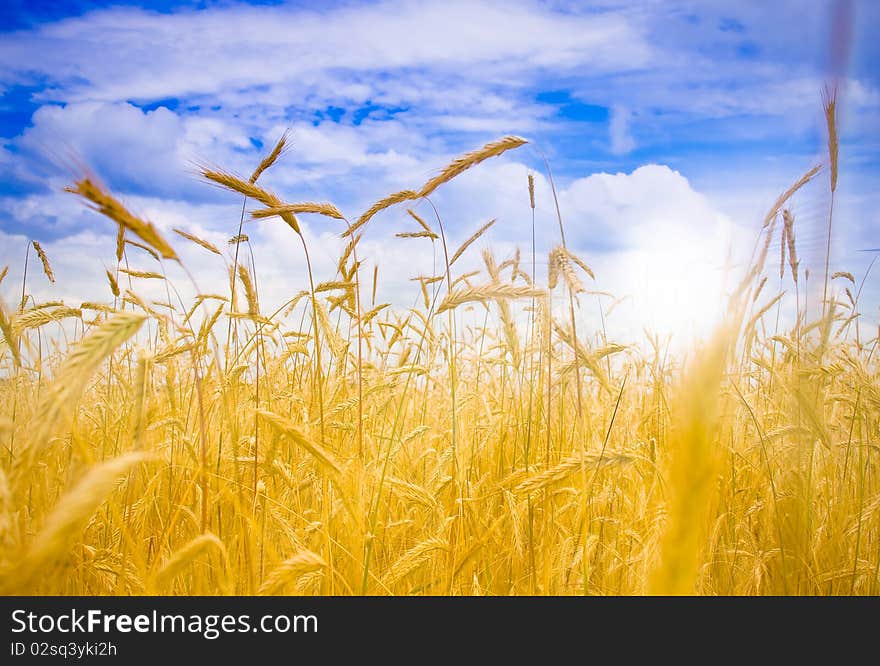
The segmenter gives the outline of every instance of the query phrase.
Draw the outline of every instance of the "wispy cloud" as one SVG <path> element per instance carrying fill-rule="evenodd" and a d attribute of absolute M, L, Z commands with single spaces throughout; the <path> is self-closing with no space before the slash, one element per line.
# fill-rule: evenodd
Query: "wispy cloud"
<path fill-rule="evenodd" d="M 611 152 L 616 155 L 623 155 L 629 153 L 636 147 L 636 143 L 630 131 L 630 126 L 632 115 L 629 109 L 623 106 L 616 105 L 611 108 L 611 116 L 609 125 L 610 145 Z"/>

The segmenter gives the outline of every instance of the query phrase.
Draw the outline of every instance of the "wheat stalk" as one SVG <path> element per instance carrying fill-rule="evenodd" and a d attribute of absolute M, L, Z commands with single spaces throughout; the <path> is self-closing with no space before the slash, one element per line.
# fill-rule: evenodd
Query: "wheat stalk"
<path fill-rule="evenodd" d="M 323 570 L 327 568 L 327 562 L 317 554 L 311 551 L 303 550 L 280 563 L 267 575 L 258 591 L 258 595 L 274 595 L 281 594 L 289 585 L 294 584 L 305 574 Z"/>
<path fill-rule="evenodd" d="M 133 269 L 120 268 L 119 272 L 126 274 L 132 277 L 144 279 L 165 279 L 163 275 L 155 272 L 135 270 Z"/>
<path fill-rule="evenodd" d="M 773 219 L 774 219 L 782 207 L 795 193 L 812 179 L 821 169 L 821 164 L 815 166 L 808 171 L 776 200 L 765 217 L 763 224 L 763 228 L 768 227 Z"/>
<path fill-rule="evenodd" d="M 798 267 L 799 263 L 797 257 L 795 242 L 794 227 L 794 219 L 789 209 L 784 209 L 783 214 L 784 226 L 789 265 L 792 275 L 793 280 L 797 285 L 798 279 Z"/>
<path fill-rule="evenodd" d="M 173 231 L 182 237 L 198 245 L 212 253 L 217 255 L 221 255 L 220 250 L 213 244 L 206 240 L 189 233 L 182 229 L 178 228 L 174 228 Z"/>
<path fill-rule="evenodd" d="M 433 240 L 437 240 L 439 237 L 438 235 L 432 232 L 426 231 L 421 231 L 417 232 L 400 232 L 395 234 L 395 237 L 403 239 L 426 238 Z"/>
<path fill-rule="evenodd" d="M 464 241 L 460 247 L 455 252 L 449 261 L 449 265 L 451 266 L 462 256 L 464 252 L 490 228 L 495 224 L 496 219 L 491 219 L 477 230 L 474 234 Z"/>
<path fill-rule="evenodd" d="M 387 585 L 393 585 L 424 564 L 430 561 L 433 551 L 449 551 L 449 543 L 444 537 L 435 536 L 418 543 L 407 551 L 391 565 L 384 580 Z"/>
<path fill-rule="evenodd" d="M 48 308 L 38 308 L 19 313 L 12 319 L 12 327 L 15 334 L 19 335 L 26 330 L 40 327 L 46 324 L 71 317 L 78 318 L 82 318 L 82 310 L 75 308 L 63 306 L 62 307 Z"/>
<path fill-rule="evenodd" d="M 424 219 L 418 215 L 411 209 L 407 209 L 407 213 L 419 224 L 423 231 L 429 234 L 434 234 L 434 233 L 430 226 L 426 223 Z"/>
<path fill-rule="evenodd" d="M 533 211 L 535 208 L 535 193 L 534 178 L 533 174 L 529 173 L 527 178 L 528 182 L 528 191 L 529 195 L 530 207 Z"/>
<path fill-rule="evenodd" d="M 539 289 L 508 284 L 487 284 L 482 286 L 460 288 L 448 293 L 436 310 L 438 314 L 470 302 L 478 302 L 485 303 L 491 300 L 540 297 L 546 292 Z"/>
<path fill-rule="evenodd" d="M 589 454 L 583 454 L 567 457 L 554 466 L 533 475 L 513 486 L 513 492 L 519 494 L 532 494 L 564 480 L 576 473 L 586 470 L 622 465 L 633 462 L 634 458 L 628 455 L 606 451 L 603 455 Z"/>
<path fill-rule="evenodd" d="M 558 246 L 551 251 L 550 256 L 550 262 L 555 268 L 551 269 L 552 281 L 554 288 L 558 279 L 558 275 L 562 275 L 568 289 L 574 295 L 585 291 L 585 288 L 577 276 L 572 265 L 572 261 L 568 252 L 564 247 Z"/>
<path fill-rule="evenodd" d="M 441 171 L 441 173 L 427 181 L 418 192 L 418 197 L 427 197 L 441 185 L 451 180 L 470 168 L 492 157 L 498 156 L 509 150 L 514 149 L 527 143 L 525 139 L 515 136 L 508 136 L 485 145 L 481 148 L 461 156 L 457 158 Z"/>
<path fill-rule="evenodd" d="M 125 244 L 125 226 L 121 224 L 117 224 L 116 246 L 116 250 L 115 254 L 117 262 L 121 262 L 124 254 Z"/>
<path fill-rule="evenodd" d="M 219 580 L 226 582 L 228 565 L 226 548 L 220 539 L 212 533 L 205 533 L 194 538 L 171 555 L 152 577 L 150 587 L 159 590 L 165 590 L 169 588 L 174 579 L 181 575 L 192 563 L 204 554 L 208 553 L 213 549 L 220 553 L 223 566 L 223 573 Z"/>
<path fill-rule="evenodd" d="M 21 366 L 21 358 L 19 350 L 18 339 L 4 301 L 0 298 L 0 330 L 12 355 L 13 361 L 16 368 Z"/>
<path fill-rule="evenodd" d="M 254 184 L 265 171 L 273 165 L 282 154 L 286 146 L 289 135 L 289 130 L 285 130 L 271 151 L 261 161 L 250 177 L 249 182 Z"/>
<path fill-rule="evenodd" d="M 836 190 L 838 177 L 838 160 L 839 146 L 837 128 L 837 91 L 836 87 L 832 89 L 826 87 L 823 93 L 823 107 L 828 134 L 828 147 L 830 171 L 830 188 L 832 193 Z"/>
<path fill-rule="evenodd" d="M 111 291 L 114 297 L 120 297 L 120 289 L 117 281 L 114 275 L 108 270 L 105 271 Z"/>
<path fill-rule="evenodd" d="M 203 166 L 201 173 L 203 177 L 225 188 L 256 200 L 268 208 L 280 208 L 284 203 L 275 195 L 252 182 L 245 181 L 231 173 L 219 170 L 214 170 Z M 281 212 L 277 214 L 298 234 L 302 234 L 296 217 L 291 212 Z M 236 235 L 235 239 L 240 238 Z"/>
<path fill-rule="evenodd" d="M 366 211 L 362 214 L 354 224 L 349 226 L 342 234 L 343 238 L 352 236 L 370 221 L 371 218 L 381 211 L 400 203 L 418 198 L 419 195 L 415 192 L 410 190 L 403 190 L 390 195 L 376 202 Z"/>
<path fill-rule="evenodd" d="M 167 259 L 178 260 L 176 253 L 152 223 L 142 220 L 131 213 L 116 199 L 97 184 L 88 178 L 84 178 L 71 187 L 66 188 L 67 191 L 78 195 L 91 203 L 93 208 L 113 220 L 123 228 L 129 230 L 157 251 L 162 257 Z M 117 242 L 117 258 L 121 259 L 121 243 Z"/>
<path fill-rule="evenodd" d="M 131 246 L 136 247 L 148 253 L 151 257 L 157 261 L 161 261 L 158 253 L 146 244 L 135 241 L 129 239 L 125 239 L 124 243 Z"/>
<path fill-rule="evenodd" d="M 48 258 L 42 247 L 38 241 L 35 240 L 31 242 L 41 262 L 45 274 L 47 278 L 51 283 L 55 283 L 55 277 Z"/>
<path fill-rule="evenodd" d="M 256 409 L 257 415 L 269 423 L 280 433 L 288 437 L 312 455 L 324 469 L 334 474 L 341 474 L 342 468 L 333 455 L 322 446 L 308 437 L 288 419 L 265 409 Z"/>
<path fill-rule="evenodd" d="M 43 527 L 19 559 L 16 568 L 0 578 L 0 588 L 8 590 L 28 590 L 36 578 L 44 575 L 53 563 L 70 555 L 70 545 L 77 537 L 88 519 L 114 489 L 120 479 L 131 467 L 148 459 L 145 453 L 130 453 L 93 466 L 78 483 L 61 498 L 47 518 Z"/>
<path fill-rule="evenodd" d="M 134 313 L 119 313 L 99 326 L 73 348 L 51 383 L 45 390 L 37 410 L 36 426 L 25 450 L 16 460 L 16 478 L 21 479 L 22 475 L 29 472 L 34 461 L 48 444 L 50 435 L 63 415 L 71 410 L 85 389 L 87 383 L 98 368 L 118 347 L 136 333 L 145 320 L 145 316 Z"/>
<path fill-rule="evenodd" d="M 254 316 L 259 316 L 259 303 L 257 291 L 248 269 L 243 264 L 238 264 L 238 275 L 245 289 L 245 294 L 248 305 L 248 314 Z"/>
<path fill-rule="evenodd" d="M 285 213 L 294 214 L 313 213 L 340 220 L 345 219 L 341 212 L 332 204 L 325 202 L 318 203 L 312 202 L 303 202 L 301 203 L 287 204 L 255 210 L 251 212 L 251 216 L 256 219 L 261 219 L 276 216 L 280 216 Z"/>

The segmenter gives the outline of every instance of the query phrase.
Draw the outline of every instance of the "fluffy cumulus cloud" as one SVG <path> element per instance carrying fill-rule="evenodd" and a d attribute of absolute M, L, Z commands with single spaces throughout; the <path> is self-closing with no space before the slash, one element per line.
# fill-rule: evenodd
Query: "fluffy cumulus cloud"
<path fill-rule="evenodd" d="M 456 155 L 506 133 L 528 136 L 529 145 L 463 174 L 432 197 L 453 246 L 491 218 L 498 221 L 462 261 L 462 271 L 479 265 L 479 249 L 491 245 L 500 256 L 531 249 L 531 217 L 525 185 L 529 172 L 537 178 L 537 264 L 546 271 L 546 253 L 559 239 L 559 221 L 544 158 L 552 167 L 567 240 L 597 272 L 596 289 L 625 297 L 606 324 L 634 338 L 644 324 L 662 331 L 706 332 L 716 314 L 706 303 L 720 303 L 727 268 L 736 269 L 764 207 L 808 166 L 823 156 L 823 124 L 818 93 L 829 72 L 827 23 L 837 4 L 829 1 L 811 13 L 792 0 L 760 8 L 717 1 L 565 3 L 385 0 L 304 8 L 296 2 L 257 6 L 226 2 L 164 11 L 119 6 L 57 17 L 0 35 L 0 216 L 0 262 L 11 265 L 7 286 L 19 278 L 20 256 L 28 238 L 40 238 L 56 263 L 59 285 L 33 283 L 35 295 L 87 300 L 104 291 L 103 264 L 113 260 L 113 227 L 61 189 L 86 168 L 167 233 L 184 226 L 222 246 L 238 228 L 241 200 L 199 181 L 196 166 L 212 163 L 246 175 L 283 131 L 290 131 L 290 148 L 263 181 L 287 200 L 332 200 L 351 218 L 391 191 L 417 187 Z M 857 2 L 847 69 L 836 68 L 841 87 L 841 214 L 834 258 L 862 266 L 880 206 L 871 183 L 880 168 L 880 82 L 875 65 L 880 52 L 864 27 L 879 18 L 876 3 Z M 410 277 L 430 272 L 437 263 L 436 246 L 393 238 L 413 224 L 401 206 L 375 217 L 364 240 L 363 254 L 379 265 L 384 299 L 407 303 L 419 295 Z M 304 284 L 303 248 L 285 224 L 247 221 L 266 307 L 280 304 Z M 343 224 L 307 218 L 304 228 L 320 278 L 332 277 Z M 181 240 L 178 244 L 201 289 L 223 289 L 224 262 Z M 822 194 L 806 194 L 794 204 L 803 225 L 816 228 L 828 205 Z M 587 326 L 598 326 L 593 298 L 609 308 L 611 298 L 591 295 L 579 311 Z M 433 208 L 421 201 L 416 210 L 435 224 Z"/>
<path fill-rule="evenodd" d="M 748 231 L 736 227 L 727 217 L 715 210 L 707 198 L 695 191 L 685 177 L 665 166 L 645 165 L 628 174 L 598 174 L 576 181 L 565 194 L 565 199 L 584 222 L 576 237 L 582 247 L 596 242 L 607 250 L 596 254 L 597 277 L 619 298 L 625 298 L 613 323 L 619 323 L 626 329 L 641 325 L 660 334 L 681 333 L 700 336 L 709 333 L 723 309 L 725 283 L 736 275 L 732 257 L 743 248 Z"/>

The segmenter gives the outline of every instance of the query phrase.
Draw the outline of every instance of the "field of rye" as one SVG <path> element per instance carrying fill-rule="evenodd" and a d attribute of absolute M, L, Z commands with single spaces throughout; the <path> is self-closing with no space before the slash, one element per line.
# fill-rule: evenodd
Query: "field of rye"
<path fill-rule="evenodd" d="M 509 136 L 458 158 L 419 188 L 392 194 L 351 220 L 330 203 L 289 203 L 259 184 L 285 147 L 285 137 L 248 178 L 205 167 L 201 174 L 265 224 L 285 224 L 299 237 L 309 272 L 289 277 L 289 301 L 273 313 L 260 307 L 259 262 L 237 218 L 221 248 L 182 228 L 166 234 L 131 211 L 94 178 L 82 176 L 68 190 L 118 225 L 117 253 L 104 290 L 88 303 L 35 302 L 27 290 L 37 280 L 54 280 L 49 256 L 33 241 L 23 285 L 3 281 L 0 356 L 0 589 L 5 594 L 274 594 L 383 595 L 880 594 L 880 388 L 876 333 L 859 319 L 859 299 L 865 279 L 826 264 L 807 278 L 799 262 L 791 199 L 810 179 L 827 178 L 832 202 L 838 179 L 834 98 L 826 99 L 828 158 L 798 178 L 756 225 L 752 261 L 730 293 L 726 316 L 710 338 L 679 360 L 656 347 L 628 348 L 580 326 L 577 313 L 593 275 L 587 261 L 565 245 L 565 210 L 558 211 L 558 227 L 532 232 L 557 239 L 539 274 L 531 247 L 504 258 L 483 249 L 481 272 L 464 273 L 458 258 L 477 253 L 483 228 L 458 247 L 447 244 L 442 215 L 430 202 L 432 193 L 466 170 L 526 143 Z M 408 310 L 376 302 L 377 271 L 366 269 L 358 241 L 373 216 L 386 209 L 398 213 L 406 242 L 434 244 L 440 269 L 413 268 L 419 303 Z M 189 275 L 174 248 L 189 242 L 211 255 L 228 289 L 183 302 L 165 268 Z M 320 215 L 348 240 L 334 275 L 314 275 L 299 218 Z M 164 285 L 164 302 L 140 295 L 145 283 Z M 799 314 L 788 325 L 778 314 L 784 306 Z M 534 221 L 535 193 L 531 176 L 527 187 Z M 826 296 L 807 307 L 809 289 Z"/>

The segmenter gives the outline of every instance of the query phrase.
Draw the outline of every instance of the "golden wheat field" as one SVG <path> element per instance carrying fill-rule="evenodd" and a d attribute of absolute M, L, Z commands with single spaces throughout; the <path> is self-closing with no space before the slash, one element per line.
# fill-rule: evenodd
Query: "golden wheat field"
<path fill-rule="evenodd" d="M 806 182 L 824 178 L 832 197 L 838 181 L 834 99 L 825 108 L 830 138 L 825 163 L 792 168 L 792 185 L 755 224 L 753 260 L 730 291 L 724 320 L 705 342 L 676 357 L 658 344 L 639 348 L 617 344 L 601 330 L 582 330 L 575 315 L 594 276 L 588 262 L 565 245 L 566 211 L 558 210 L 558 227 L 537 231 L 556 240 L 542 268 L 516 254 L 500 257 L 478 242 L 486 227 L 458 246 L 448 245 L 441 210 L 413 207 L 462 173 L 527 142 L 511 135 L 463 155 L 418 188 L 392 193 L 358 217 L 348 218 L 331 203 L 291 203 L 261 185 L 261 177 L 285 149 L 285 136 L 248 177 L 205 166 L 200 175 L 249 211 L 229 227 L 229 245 L 219 248 L 182 227 L 166 234 L 134 212 L 91 175 L 72 180 L 69 192 L 118 225 L 117 250 L 104 290 L 87 303 L 37 302 L 28 294 L 33 280 L 54 279 L 50 259 L 35 240 L 23 285 L 3 284 L 0 402 L 0 589 L 4 594 L 601 595 L 686 594 L 727 595 L 880 594 L 880 392 L 877 330 L 859 319 L 859 296 L 866 279 L 826 264 L 824 275 L 810 276 L 827 297 L 809 309 L 790 202 Z M 273 312 L 261 307 L 256 256 L 243 229 L 246 219 L 289 227 L 309 263 L 309 248 L 298 224 L 303 216 L 321 216 L 348 241 L 332 275 L 290 274 L 288 302 Z M 376 301 L 378 271 L 365 269 L 359 239 L 372 217 L 389 208 L 409 225 L 397 235 L 436 248 L 439 267 L 412 267 L 417 303 L 408 309 Z M 174 246 L 193 243 L 211 256 L 229 288 L 184 302 L 166 268 L 181 263 Z M 482 251 L 482 271 L 462 272 L 458 259 Z M 165 302 L 139 295 L 144 283 L 163 283 Z M 789 324 L 778 314 L 783 305 L 798 311 Z M 535 209 L 532 177 L 521 185 Z"/>

